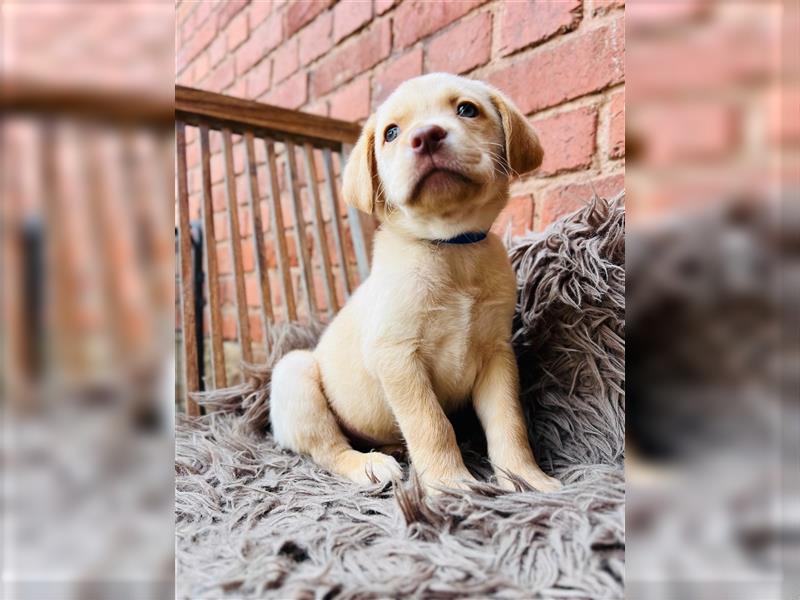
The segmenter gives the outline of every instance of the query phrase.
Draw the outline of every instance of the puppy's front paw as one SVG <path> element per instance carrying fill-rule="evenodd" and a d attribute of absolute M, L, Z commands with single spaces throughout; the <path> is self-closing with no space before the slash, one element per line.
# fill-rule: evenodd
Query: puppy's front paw
<path fill-rule="evenodd" d="M 397 461 L 391 456 L 378 452 L 361 453 L 353 451 L 353 455 L 349 457 L 351 464 L 348 465 L 347 474 L 348 478 L 358 483 L 364 484 L 383 483 L 395 480 L 400 481 L 403 476 L 403 470 Z"/>
<path fill-rule="evenodd" d="M 548 493 L 557 491 L 562 488 L 562 484 L 559 480 L 544 473 L 537 465 L 533 467 L 527 467 L 516 470 L 512 469 L 497 471 L 498 482 L 501 487 L 509 491 L 515 491 L 519 488 L 515 483 L 506 473 L 510 473 L 520 478 L 537 491 Z"/>
<path fill-rule="evenodd" d="M 428 475 L 423 474 L 420 478 L 421 483 L 427 494 L 432 496 L 440 494 L 443 489 L 450 488 L 448 489 L 471 490 L 471 484 L 479 483 L 468 471 L 464 471 L 450 474 Z"/>

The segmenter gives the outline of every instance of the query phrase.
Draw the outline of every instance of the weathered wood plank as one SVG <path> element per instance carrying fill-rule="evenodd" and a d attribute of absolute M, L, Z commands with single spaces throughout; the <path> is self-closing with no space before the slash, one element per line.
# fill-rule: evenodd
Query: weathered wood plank
<path fill-rule="evenodd" d="M 178 121 L 176 125 L 176 143 L 177 165 L 176 171 L 178 192 L 177 204 L 178 212 L 180 276 L 182 319 L 183 359 L 185 378 L 184 383 L 187 394 L 187 413 L 192 417 L 200 414 L 199 405 L 188 395 L 200 389 L 197 348 L 195 302 L 195 292 L 193 282 L 190 226 L 186 152 L 185 123 Z"/>
<path fill-rule="evenodd" d="M 303 215 L 303 209 L 300 194 L 299 182 L 297 170 L 295 146 L 292 142 L 285 143 L 286 155 L 287 185 L 289 189 L 292 207 L 298 259 L 301 269 L 301 278 L 308 307 L 309 314 L 312 318 L 317 316 L 317 312 L 311 260 L 306 242 L 306 225 Z"/>
<path fill-rule="evenodd" d="M 209 127 L 201 124 L 200 129 L 202 183 L 202 214 L 204 227 L 206 279 L 209 301 L 212 350 L 211 354 L 212 370 L 212 388 L 216 389 L 226 387 L 227 381 L 223 343 L 220 295 L 216 248 L 217 242 L 214 227 L 210 159 Z"/>
<path fill-rule="evenodd" d="M 248 178 L 249 202 L 253 225 L 253 241 L 256 270 L 260 288 L 260 303 L 262 311 L 262 324 L 265 346 L 268 354 L 270 350 L 270 331 L 274 321 L 274 317 L 268 273 L 268 265 L 266 260 L 261 209 L 261 198 L 258 187 L 257 166 L 254 143 L 254 135 L 248 131 L 245 135 L 246 157 L 246 166 Z"/>
<path fill-rule="evenodd" d="M 290 137 L 294 135 L 319 145 L 325 145 L 336 148 L 342 143 L 355 143 L 360 133 L 361 127 L 357 124 L 301 112 L 178 85 L 175 89 L 175 113 L 177 118 L 190 123 L 201 122 L 217 128 L 227 127 L 240 134 L 250 130 L 260 136 L 266 135 L 282 141 L 290 141 Z"/>
<path fill-rule="evenodd" d="M 330 257 L 327 242 L 327 237 L 325 233 L 320 199 L 316 166 L 314 157 L 313 148 L 310 144 L 304 144 L 303 153 L 307 183 L 312 211 L 313 226 L 318 250 L 325 288 L 329 316 L 333 316 L 339 309 Z"/>
<path fill-rule="evenodd" d="M 234 268 L 234 277 L 238 322 L 239 340 L 243 359 L 249 363 L 253 363 L 252 343 L 249 325 L 249 318 L 246 294 L 245 281 L 241 244 L 238 204 L 234 166 L 232 136 L 230 129 L 224 128 L 222 132 L 225 167 L 225 185 L 228 214 L 229 232 Z"/>
<path fill-rule="evenodd" d="M 333 166 L 332 153 L 328 148 L 323 149 L 323 161 L 325 176 L 325 182 L 326 196 L 332 216 L 331 221 L 331 227 L 334 239 L 334 243 L 342 275 L 345 298 L 349 298 L 352 289 L 350 278 L 350 272 L 347 260 L 342 229 L 342 218 L 338 203 L 337 184 Z"/>
<path fill-rule="evenodd" d="M 360 282 L 362 282 L 369 276 L 370 266 L 369 245 L 365 223 L 362 219 L 362 213 L 349 204 L 348 206 L 347 213 L 356 256 Z M 342 172 L 344 172 L 344 167 L 352 147 L 348 145 L 344 145 L 340 154 L 340 160 L 342 167 Z"/>
<path fill-rule="evenodd" d="M 272 140 L 264 139 L 267 157 L 268 176 L 267 180 L 269 189 L 271 230 L 278 264 L 281 277 L 281 289 L 287 312 L 288 321 L 297 321 L 297 315 L 296 304 L 294 296 L 285 232 L 277 170 L 277 162 L 274 144 Z"/>

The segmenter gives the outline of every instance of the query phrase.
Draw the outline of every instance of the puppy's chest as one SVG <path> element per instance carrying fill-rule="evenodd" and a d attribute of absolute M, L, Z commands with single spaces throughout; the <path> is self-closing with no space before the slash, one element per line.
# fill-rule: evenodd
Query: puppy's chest
<path fill-rule="evenodd" d="M 464 286 L 438 295 L 428 308 L 422 330 L 421 348 L 435 389 L 441 401 L 445 402 L 465 399 L 470 393 L 477 374 L 491 349 L 502 335 L 509 312 L 507 301 L 492 295 L 486 288 L 475 286 Z"/>

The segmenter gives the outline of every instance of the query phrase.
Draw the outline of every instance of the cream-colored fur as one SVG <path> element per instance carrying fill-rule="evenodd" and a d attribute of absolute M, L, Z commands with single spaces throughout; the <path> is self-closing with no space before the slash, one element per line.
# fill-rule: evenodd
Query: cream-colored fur
<path fill-rule="evenodd" d="M 539 490 L 556 490 L 561 484 L 541 471 L 533 457 L 518 396 L 518 374 L 510 340 L 516 288 L 506 251 L 496 235 L 469 245 L 441 244 L 434 241 L 470 231 L 486 231 L 507 202 L 509 174 L 530 171 L 541 163 L 542 153 L 537 137 L 525 119 L 502 93 L 480 82 L 443 74 L 431 74 L 407 81 L 392 94 L 366 124 L 344 171 L 344 198 L 362 210 L 375 213 L 383 224 L 375 236 L 372 272 L 330 324 L 314 351 L 292 351 L 277 364 L 272 377 L 271 420 L 276 440 L 285 447 L 308 455 L 325 468 L 359 482 L 400 478 L 403 471 L 393 458 L 380 452 L 361 453 L 353 449 L 345 432 L 370 440 L 376 446 L 406 443 L 412 462 L 427 490 L 463 486 L 474 479 L 465 467 L 447 413 L 471 400 L 486 432 L 489 456 L 501 486 L 514 487 L 506 473 L 514 473 Z M 426 126 L 440 126 L 447 134 L 435 152 L 413 152 L 411 140 Z M 477 117 L 458 116 L 458 106 L 468 101 L 478 108 Z M 387 127 L 400 127 L 396 140 L 385 141 Z"/>

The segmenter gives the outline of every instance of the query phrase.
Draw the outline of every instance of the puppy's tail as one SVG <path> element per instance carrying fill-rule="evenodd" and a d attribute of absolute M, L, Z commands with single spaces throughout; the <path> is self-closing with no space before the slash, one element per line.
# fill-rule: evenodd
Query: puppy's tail
<path fill-rule="evenodd" d="M 271 351 L 266 363 L 261 365 L 241 363 L 243 382 L 234 386 L 219 389 L 193 393 L 191 397 L 209 413 L 238 413 L 242 415 L 243 424 L 251 430 L 263 430 L 269 424 L 269 409 L 270 385 L 273 368 L 283 356 L 294 350 L 314 348 L 324 327 L 320 322 L 313 322 L 309 325 L 302 325 L 295 323 L 284 323 L 273 326 L 269 334 Z"/>

